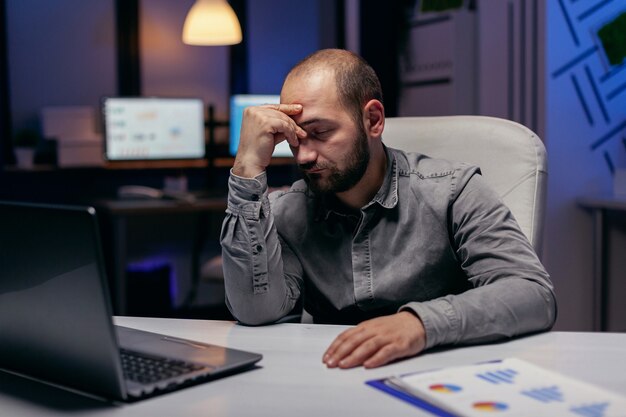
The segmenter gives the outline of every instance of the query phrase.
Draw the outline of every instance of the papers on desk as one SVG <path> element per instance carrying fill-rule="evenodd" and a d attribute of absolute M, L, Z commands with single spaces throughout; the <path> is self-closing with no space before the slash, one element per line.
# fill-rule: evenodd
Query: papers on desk
<path fill-rule="evenodd" d="M 561 375 L 516 358 L 504 359 L 506 360 L 436 370 L 391 377 L 381 380 L 368 381 L 367 384 L 402 399 L 441 417 L 479 417 L 492 416 L 575 417 L 626 417 L 626 398 L 587 383 Z"/>

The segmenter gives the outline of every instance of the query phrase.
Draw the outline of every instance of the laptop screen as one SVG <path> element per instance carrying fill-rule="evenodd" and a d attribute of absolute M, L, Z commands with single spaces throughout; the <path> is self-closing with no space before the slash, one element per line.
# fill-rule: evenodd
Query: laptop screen
<path fill-rule="evenodd" d="M 4 236 L 0 241 L 0 264 L 2 268 L 0 279 L 0 367 L 41 379 L 108 397 L 121 397 L 123 393 L 113 371 L 119 360 L 112 333 L 110 305 L 108 301 L 94 209 L 75 208 L 0 203 L 0 228 Z"/>
<path fill-rule="evenodd" d="M 276 104 L 280 103 L 280 95 L 235 95 L 231 97 L 230 114 L 230 129 L 229 152 L 231 156 L 235 156 L 237 152 L 239 144 L 243 113 L 246 107 L 267 104 Z M 273 155 L 275 157 L 293 157 L 290 147 L 286 141 L 282 141 L 275 148 Z"/>

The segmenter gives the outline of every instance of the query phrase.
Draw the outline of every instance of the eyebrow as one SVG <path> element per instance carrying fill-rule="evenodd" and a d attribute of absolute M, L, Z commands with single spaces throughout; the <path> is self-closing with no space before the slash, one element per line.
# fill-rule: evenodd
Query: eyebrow
<path fill-rule="evenodd" d="M 304 128 L 312 124 L 319 123 L 325 123 L 332 122 L 332 120 L 331 119 L 317 118 L 313 118 L 315 119 L 310 119 L 299 123 L 298 125 L 302 128 Z"/>

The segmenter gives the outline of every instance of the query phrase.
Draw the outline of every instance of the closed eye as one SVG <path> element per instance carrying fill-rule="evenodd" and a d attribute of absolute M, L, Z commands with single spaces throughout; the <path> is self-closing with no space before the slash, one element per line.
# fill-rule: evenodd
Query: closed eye
<path fill-rule="evenodd" d="M 329 129 L 325 130 L 316 130 L 310 133 L 311 135 L 312 136 L 319 139 L 322 139 L 328 136 L 332 131 L 332 129 Z"/>

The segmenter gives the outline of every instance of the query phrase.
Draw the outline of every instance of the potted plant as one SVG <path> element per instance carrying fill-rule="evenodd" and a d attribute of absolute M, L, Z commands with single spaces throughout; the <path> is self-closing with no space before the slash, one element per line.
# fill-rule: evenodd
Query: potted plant
<path fill-rule="evenodd" d="M 23 129 L 18 131 L 14 138 L 14 151 L 17 168 L 32 169 L 34 164 L 34 155 L 40 139 L 38 133 L 31 129 Z"/>

